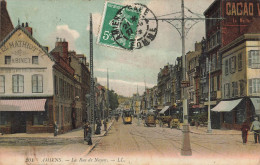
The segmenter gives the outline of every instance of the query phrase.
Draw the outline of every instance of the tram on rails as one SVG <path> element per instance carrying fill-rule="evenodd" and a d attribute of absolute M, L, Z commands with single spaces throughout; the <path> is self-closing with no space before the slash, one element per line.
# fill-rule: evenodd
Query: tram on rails
<path fill-rule="evenodd" d="M 130 110 L 124 110 L 122 116 L 124 125 L 125 124 L 132 124 L 132 114 Z"/>

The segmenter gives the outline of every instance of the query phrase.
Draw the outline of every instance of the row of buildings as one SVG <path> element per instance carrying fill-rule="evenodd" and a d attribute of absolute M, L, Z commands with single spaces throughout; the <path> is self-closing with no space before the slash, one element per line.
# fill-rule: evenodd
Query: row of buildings
<path fill-rule="evenodd" d="M 212 128 L 218 128 L 239 129 L 243 121 L 251 122 L 254 115 L 260 117 L 260 26 L 259 1 L 255 0 L 248 1 L 240 0 L 236 1 L 228 0 L 224 1 L 220 0 L 215 0 L 206 10 L 204 13 L 205 18 L 225 18 L 223 19 L 207 19 L 205 22 L 206 33 L 204 38 L 199 42 L 194 44 L 195 50 L 186 53 L 186 63 L 188 84 L 187 88 L 188 96 L 188 101 L 189 117 L 197 114 L 206 113 L 209 105 L 211 110 Z M 144 94 L 140 96 L 141 110 L 154 109 L 161 110 L 162 113 L 178 114 L 182 117 L 182 82 L 183 78 L 182 67 L 182 57 L 177 57 L 175 64 L 168 64 L 163 67 L 158 74 L 157 81 L 157 85 L 152 88 L 145 90 Z M 209 98 L 210 93 L 210 102 Z"/>
<path fill-rule="evenodd" d="M 6 7 L 6 1 L 2 0 L 0 3 L 0 12 L 1 16 L 0 23 L 0 113 L 0 133 L 31 133 L 54 132 L 54 124 L 58 124 L 59 133 L 63 133 L 78 127 L 82 126 L 83 122 L 89 119 L 89 114 L 90 110 L 87 96 L 90 91 L 90 75 L 89 64 L 87 63 L 86 56 L 82 54 L 78 54 L 74 51 L 69 51 L 69 44 L 65 39 L 57 38 L 54 49 L 49 52 L 48 47 L 42 46 L 33 36 L 33 29 L 26 23 L 19 24 L 14 28 Z M 106 88 L 95 81 L 96 107 L 96 117 L 104 119 L 107 99 Z"/>

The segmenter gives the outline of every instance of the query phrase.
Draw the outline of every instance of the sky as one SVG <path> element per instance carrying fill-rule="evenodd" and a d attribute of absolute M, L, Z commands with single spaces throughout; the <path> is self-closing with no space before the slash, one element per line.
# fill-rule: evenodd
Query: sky
<path fill-rule="evenodd" d="M 43 46 L 48 46 L 51 51 L 54 47 L 57 37 L 66 39 L 69 43 L 69 50 L 73 50 L 80 54 L 85 54 L 89 62 L 89 16 L 91 12 L 93 16 L 94 42 L 93 54 L 94 60 L 94 75 L 100 84 L 106 86 L 107 82 L 107 68 L 109 72 L 109 88 L 114 90 L 117 93 L 124 96 L 130 96 L 138 91 L 140 95 L 144 92 L 145 86 L 149 88 L 157 84 L 157 76 L 161 68 L 168 64 L 175 64 L 176 58 L 181 56 L 181 38 L 178 32 L 173 26 L 166 22 L 158 21 L 158 31 L 155 39 L 147 46 L 140 49 L 136 49 L 132 51 L 121 50 L 97 44 L 97 39 L 100 26 L 102 22 L 102 16 L 106 0 L 21 0 L 6 0 L 9 14 L 15 28 L 18 24 L 18 18 L 21 22 L 28 22 L 33 29 L 33 37 Z M 129 5 L 136 3 L 141 3 L 147 6 L 154 13 L 157 18 L 169 18 L 180 17 L 181 5 L 181 0 L 112 0 L 108 2 L 114 2 L 118 4 Z M 194 51 L 194 42 L 200 42 L 205 33 L 205 25 L 204 21 L 200 21 L 190 29 L 186 37 L 185 52 Z M 194 17 L 198 17 L 192 14 L 188 10 L 201 15 L 210 5 L 215 0 L 184 0 L 185 10 L 185 15 Z M 174 21 L 175 25 L 179 26 L 181 22 Z M 165 16 L 162 16 L 171 13 L 178 13 Z M 187 26 L 191 22 L 186 22 Z"/>

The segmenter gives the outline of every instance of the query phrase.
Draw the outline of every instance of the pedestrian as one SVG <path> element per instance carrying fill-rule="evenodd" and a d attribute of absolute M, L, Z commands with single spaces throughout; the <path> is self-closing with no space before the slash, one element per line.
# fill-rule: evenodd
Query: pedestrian
<path fill-rule="evenodd" d="M 163 127 L 163 124 L 162 119 L 159 119 L 159 123 L 160 127 Z"/>
<path fill-rule="evenodd" d="M 259 135 L 260 131 L 260 122 L 258 121 L 258 117 L 253 118 L 255 119 L 252 124 L 250 128 L 251 133 L 253 130 L 254 134 L 254 139 L 256 144 L 257 143 L 257 139 L 260 144 L 260 139 Z"/>
<path fill-rule="evenodd" d="M 116 118 L 117 123 L 118 122 L 119 116 L 120 115 L 116 115 L 115 120 Z"/>
<path fill-rule="evenodd" d="M 92 130 L 89 124 L 89 122 L 86 122 L 84 126 L 83 125 L 84 133 L 84 141 L 88 142 L 88 145 L 92 145 L 92 139 L 91 138 L 92 134 Z"/>
<path fill-rule="evenodd" d="M 58 134 L 58 126 L 56 120 L 54 123 L 54 136 L 57 136 Z"/>
<path fill-rule="evenodd" d="M 243 144 L 246 144 L 247 142 L 247 140 L 248 132 L 250 128 L 246 120 L 245 120 L 242 125 L 241 127 L 242 135 Z"/>
<path fill-rule="evenodd" d="M 100 120 L 96 119 L 97 125 L 95 133 L 97 135 L 101 134 L 101 127 L 102 125 Z"/>
<path fill-rule="evenodd" d="M 104 119 L 103 123 L 104 127 L 104 131 L 107 131 L 107 121 L 108 123 L 107 119 Z"/>

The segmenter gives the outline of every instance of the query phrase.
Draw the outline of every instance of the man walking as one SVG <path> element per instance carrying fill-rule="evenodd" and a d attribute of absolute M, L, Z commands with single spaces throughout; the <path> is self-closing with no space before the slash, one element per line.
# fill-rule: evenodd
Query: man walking
<path fill-rule="evenodd" d="M 245 120 L 242 125 L 241 127 L 242 135 L 243 144 L 246 144 L 247 142 L 247 140 L 248 132 L 250 128 L 246 120 Z"/>
<path fill-rule="evenodd" d="M 83 126 L 84 132 L 84 141 L 88 142 L 88 145 L 92 145 L 92 140 L 91 138 L 92 134 L 91 136 L 92 132 L 91 127 L 90 128 L 89 122 L 85 122 L 87 123 Z"/>
<path fill-rule="evenodd" d="M 251 133 L 253 130 L 254 132 L 254 138 L 256 144 L 257 142 L 257 138 L 259 143 L 260 143 L 260 139 L 259 135 L 260 131 L 260 122 L 258 121 L 258 117 L 253 118 L 256 120 L 254 121 L 253 122 L 250 128 Z"/>
<path fill-rule="evenodd" d="M 103 122 L 104 127 L 104 131 L 107 131 L 107 121 L 108 123 L 107 119 L 104 119 Z"/>

